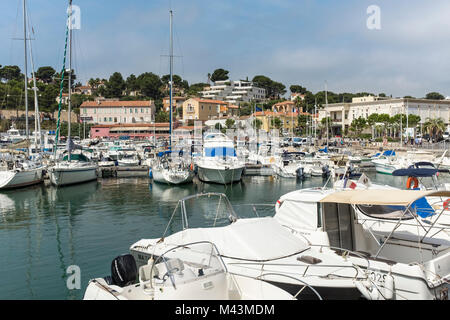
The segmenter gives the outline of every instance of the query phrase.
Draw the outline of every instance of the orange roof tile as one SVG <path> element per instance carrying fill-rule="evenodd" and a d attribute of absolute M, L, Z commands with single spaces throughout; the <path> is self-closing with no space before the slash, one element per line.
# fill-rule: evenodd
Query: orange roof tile
<path fill-rule="evenodd" d="M 153 102 L 148 100 L 146 101 L 98 101 L 100 102 L 94 101 L 86 101 L 81 104 L 81 107 L 148 107 L 152 106 Z"/>
<path fill-rule="evenodd" d="M 206 99 L 194 98 L 193 99 L 199 102 L 206 103 L 221 104 L 225 104 L 226 106 L 227 102 L 219 100 Z"/>

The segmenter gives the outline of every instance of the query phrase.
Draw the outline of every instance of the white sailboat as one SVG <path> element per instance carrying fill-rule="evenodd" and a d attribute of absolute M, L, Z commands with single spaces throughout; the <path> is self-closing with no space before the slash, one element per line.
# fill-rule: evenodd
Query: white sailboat
<path fill-rule="evenodd" d="M 40 161 L 31 160 L 28 158 L 29 152 L 29 146 L 28 144 L 26 154 L 21 153 L 13 150 L 1 150 L 8 155 L 1 159 L 2 164 L 0 168 L 0 189 L 10 189 L 28 186 L 44 182 L 43 181 L 43 172 L 44 168 Z M 26 129 L 25 142 L 29 144 L 28 111 L 28 80 L 27 73 L 28 61 L 27 57 L 28 53 L 27 46 L 27 42 L 29 39 L 27 28 L 26 0 L 23 0 L 24 41 L 24 79 L 26 122 Z M 19 141 L 23 138 L 15 128 L 11 127 L 8 131 L 9 140 L 14 143 Z M 35 115 L 38 114 L 37 100 L 37 96 L 35 93 Z M 35 128 L 37 128 L 37 122 L 39 117 L 35 116 Z M 35 84 L 35 75 L 33 70 L 33 79 Z"/>
<path fill-rule="evenodd" d="M 91 181 L 97 179 L 97 164 L 91 162 L 80 150 L 80 153 L 71 153 L 74 146 L 71 140 L 71 94 L 72 60 L 72 21 L 71 17 L 72 13 L 72 0 L 69 0 L 69 15 L 68 26 L 69 58 L 68 83 L 69 83 L 68 88 L 69 95 L 68 104 L 68 124 L 67 153 L 62 159 L 55 159 L 56 163 L 48 169 L 51 183 L 56 186 L 63 186 Z M 64 71 L 62 74 L 60 96 L 62 93 L 64 77 Z M 64 62 L 63 71 L 65 68 L 65 60 Z M 57 134 L 59 134 L 59 127 L 57 130 Z"/>
<path fill-rule="evenodd" d="M 151 174 L 153 181 L 161 183 L 172 184 L 183 184 L 192 182 L 195 175 L 193 169 L 193 165 L 189 164 L 187 160 L 180 156 L 178 156 L 176 152 L 172 152 L 172 127 L 173 109 L 172 105 L 173 85 L 173 46 L 172 23 L 173 14 L 170 9 L 170 88 L 170 136 L 169 153 L 165 153 L 159 157 L 152 160 Z"/>

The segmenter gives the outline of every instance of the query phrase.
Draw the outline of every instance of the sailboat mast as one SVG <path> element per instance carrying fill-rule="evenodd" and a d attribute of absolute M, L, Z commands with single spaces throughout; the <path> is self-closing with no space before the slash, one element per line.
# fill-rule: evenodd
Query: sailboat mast
<path fill-rule="evenodd" d="M 326 138 L 327 136 L 327 149 L 329 145 L 329 134 L 328 119 L 329 121 L 328 116 L 328 107 L 327 90 L 327 83 L 325 80 L 325 92 L 326 108 L 326 119 L 327 133 Z"/>
<path fill-rule="evenodd" d="M 26 0 L 23 0 L 23 13 L 24 35 L 24 89 L 25 105 L 26 127 L 26 138 L 28 141 L 29 135 L 28 113 L 28 88 L 27 67 L 27 63 L 28 65 L 27 56 L 27 34 L 26 13 Z"/>
<path fill-rule="evenodd" d="M 169 100 L 170 104 L 170 111 L 169 109 L 170 115 L 170 142 L 169 146 L 171 151 L 172 145 L 172 134 L 173 114 L 172 109 L 173 89 L 173 13 L 171 9 L 170 11 L 170 58 L 169 56 L 170 64 L 170 96 Z"/>
<path fill-rule="evenodd" d="M 69 60 L 68 81 L 68 136 L 67 140 L 68 144 L 68 160 L 70 163 L 71 159 L 70 141 L 71 139 L 71 97 L 72 75 L 72 0 L 69 0 L 69 22 L 68 20 L 69 26 L 68 24 L 69 30 Z"/>

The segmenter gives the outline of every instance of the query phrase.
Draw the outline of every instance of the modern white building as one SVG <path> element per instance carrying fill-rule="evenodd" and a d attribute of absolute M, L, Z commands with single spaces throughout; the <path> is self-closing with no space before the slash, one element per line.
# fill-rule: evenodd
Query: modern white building
<path fill-rule="evenodd" d="M 254 86 L 253 82 L 241 80 L 237 81 L 225 80 L 223 81 L 216 81 L 214 85 L 210 86 L 207 90 L 201 91 L 202 97 L 206 99 L 217 99 L 232 103 L 258 101 L 264 100 L 266 97 L 266 93 L 265 89 Z"/>
<path fill-rule="evenodd" d="M 450 124 L 450 100 L 429 100 L 425 99 L 395 98 L 367 96 L 352 99 L 352 103 L 340 103 L 330 104 L 319 111 L 319 122 L 328 115 L 332 120 L 333 133 L 340 134 L 350 127 L 353 120 L 362 117 L 366 119 L 372 114 L 387 114 L 392 117 L 398 114 L 413 115 L 420 116 L 421 120 L 419 125 L 425 123 L 428 118 L 442 118 L 446 125 Z"/>

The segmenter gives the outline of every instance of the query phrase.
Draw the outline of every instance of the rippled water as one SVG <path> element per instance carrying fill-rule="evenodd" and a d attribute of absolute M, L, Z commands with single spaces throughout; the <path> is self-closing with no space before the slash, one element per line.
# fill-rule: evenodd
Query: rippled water
<path fill-rule="evenodd" d="M 81 299 L 89 279 L 110 274 L 110 265 L 113 258 L 120 254 L 127 252 L 131 244 L 142 238 L 154 238 L 162 235 L 179 199 L 189 195 L 201 192 L 223 192 L 228 196 L 237 214 L 242 217 L 254 216 L 254 209 L 250 204 L 274 204 L 281 195 L 300 188 L 322 186 L 325 182 L 320 178 L 312 178 L 303 182 L 292 179 L 285 179 L 269 177 L 244 177 L 243 182 L 229 186 L 206 184 L 196 181 L 192 184 L 180 187 L 174 187 L 152 183 L 147 178 L 105 179 L 91 183 L 61 188 L 40 186 L 0 193 L 0 299 Z M 78 265 L 81 270 L 82 285 L 80 290 L 68 290 L 66 284 L 68 275 L 66 271 L 69 265 Z M 373 174 L 368 176 L 374 181 L 395 186 L 403 186 L 404 179 L 390 176 Z M 258 207 L 257 213 L 261 216 L 274 214 L 273 206 Z M 193 212 L 191 217 L 198 224 L 209 224 Z M 169 233 L 177 230 L 169 229 Z"/>

